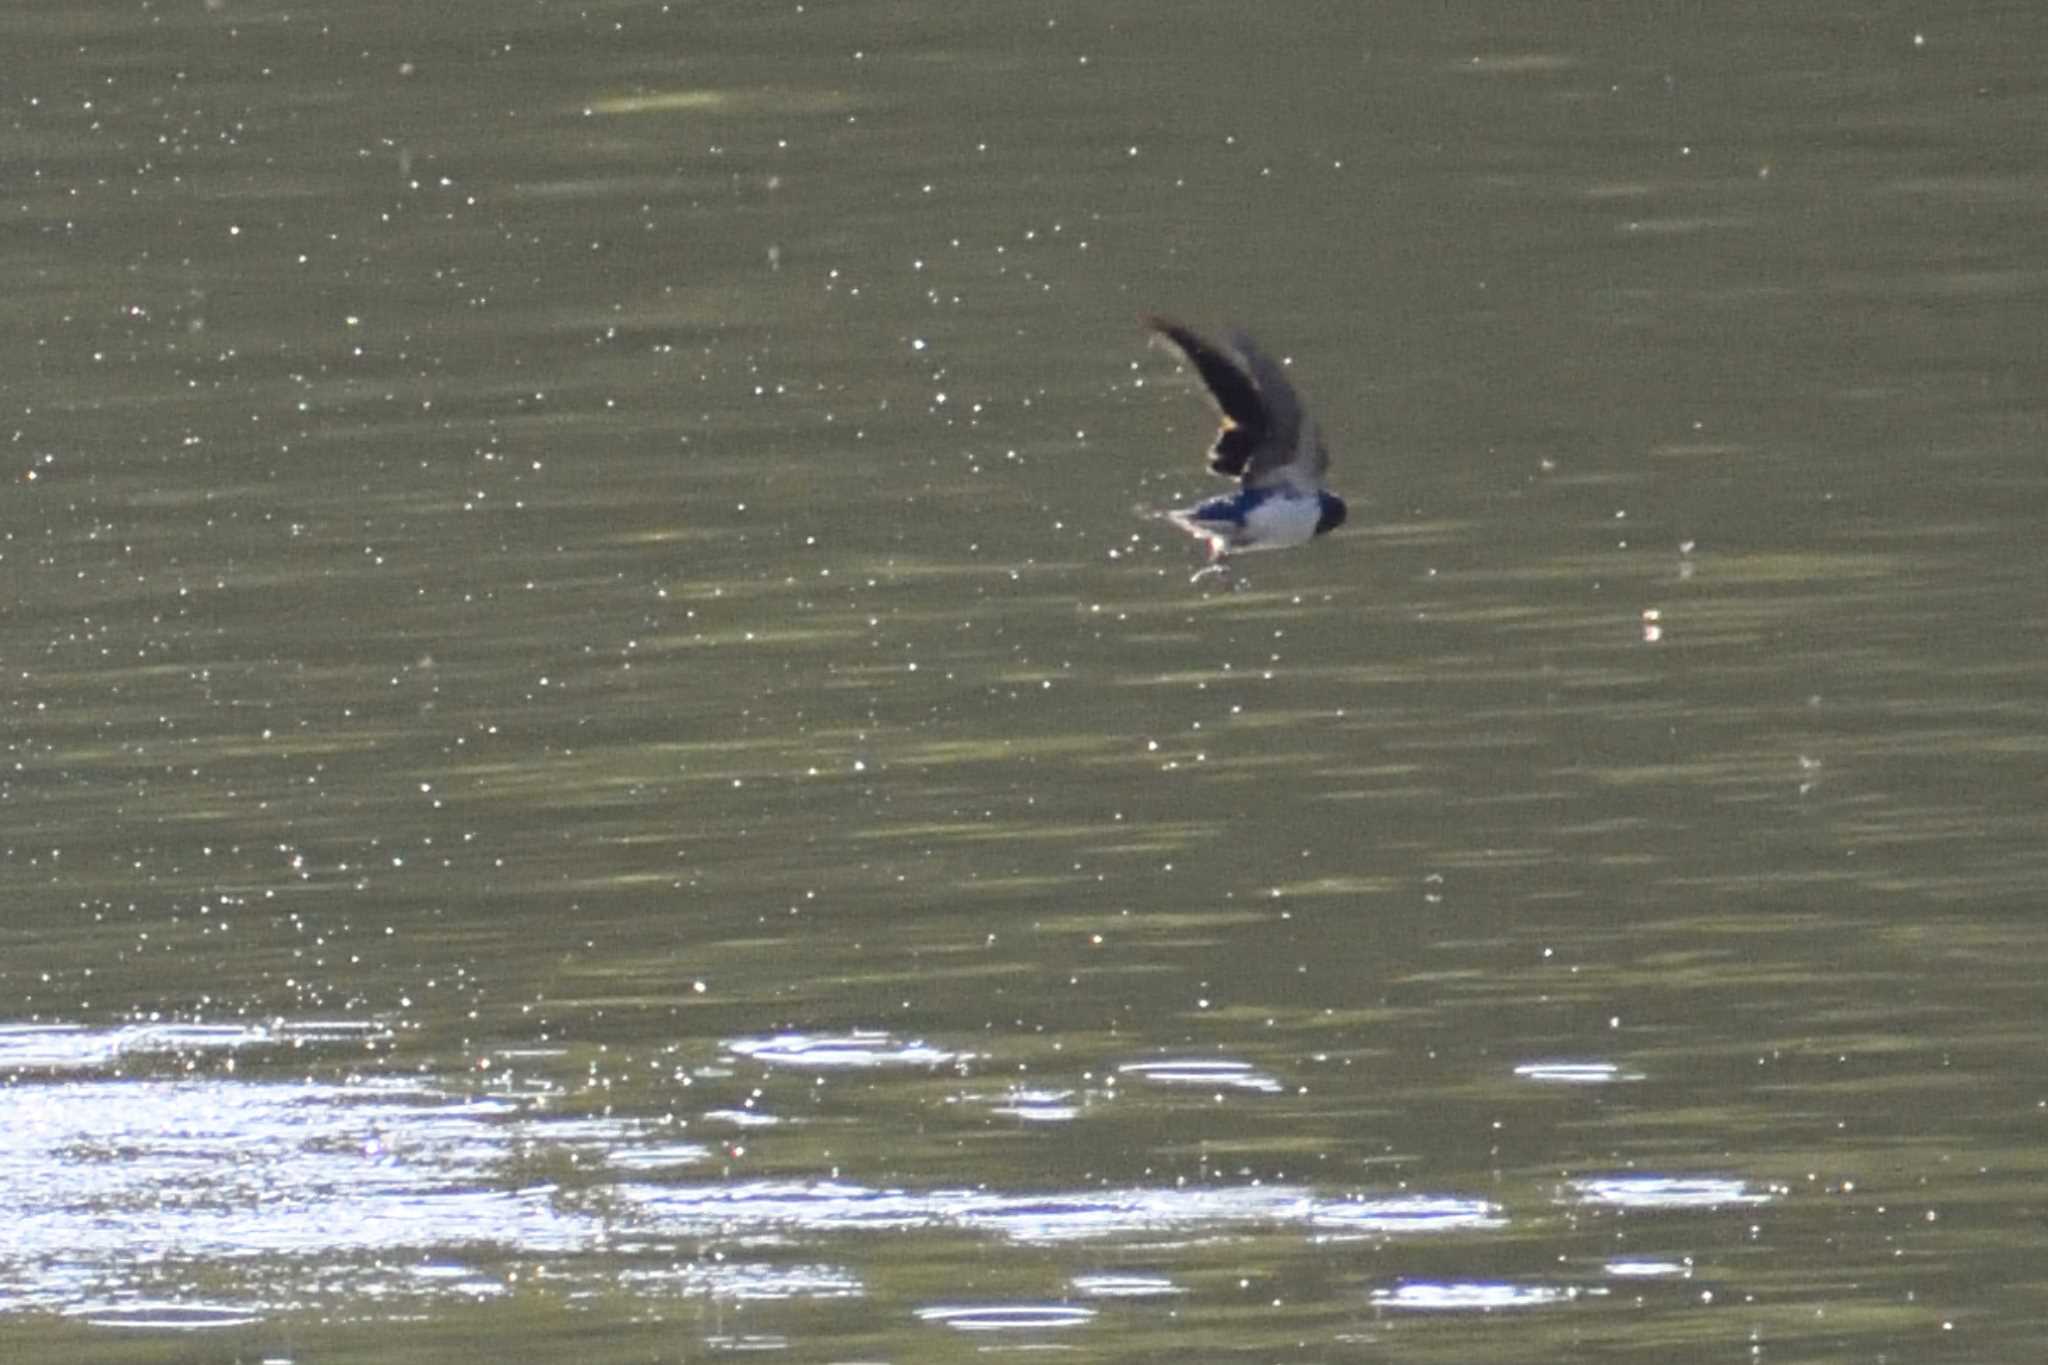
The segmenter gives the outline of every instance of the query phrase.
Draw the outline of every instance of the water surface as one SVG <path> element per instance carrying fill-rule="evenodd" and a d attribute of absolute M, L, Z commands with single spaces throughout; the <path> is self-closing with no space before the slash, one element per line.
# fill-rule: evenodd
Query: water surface
<path fill-rule="evenodd" d="M 23 6 L 0 21 L 23 73 L 1 127 L 7 346 L 0 886 L 0 1342 L 36 1359 L 647 1357 L 952 1358 L 991 1349 L 1214 1358 L 2033 1360 L 2044 1322 L 2034 1283 L 2044 867 L 2039 303 L 2041 76 L 1999 8 L 1645 16 L 1294 6 L 1259 23 L 1222 6 L 251 7 Z M 1288 356 L 1331 436 L 1353 524 L 1310 549 L 1246 561 L 1236 588 L 1188 582 L 1196 554 L 1144 512 L 1205 493 L 1199 393 L 1136 322 L 1147 309 L 1252 327 Z"/>

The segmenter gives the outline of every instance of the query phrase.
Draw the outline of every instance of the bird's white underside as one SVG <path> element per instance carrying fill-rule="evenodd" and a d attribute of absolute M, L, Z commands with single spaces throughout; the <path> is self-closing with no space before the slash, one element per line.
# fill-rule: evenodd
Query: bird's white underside
<path fill-rule="evenodd" d="M 1224 553 L 1297 547 L 1311 541 L 1322 512 L 1318 498 L 1278 493 L 1253 506 L 1242 524 L 1232 521 L 1198 519 L 1190 515 L 1191 509 L 1169 513 L 1169 518 L 1187 532 L 1205 541 L 1213 557 Z"/>

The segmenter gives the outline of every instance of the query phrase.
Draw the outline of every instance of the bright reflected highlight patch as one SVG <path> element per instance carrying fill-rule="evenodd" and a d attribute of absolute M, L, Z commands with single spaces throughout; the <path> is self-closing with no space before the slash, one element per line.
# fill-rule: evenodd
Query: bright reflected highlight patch
<path fill-rule="evenodd" d="M 1119 1274 L 1104 1273 L 1076 1276 L 1069 1282 L 1076 1295 L 1091 1298 L 1131 1299 L 1178 1296 L 1188 1292 L 1163 1275 L 1133 1273 Z"/>
<path fill-rule="evenodd" d="M 1756 1189 L 1740 1179 L 1697 1177 L 1626 1176 L 1577 1179 L 1567 1185 L 1580 1202 L 1634 1209 L 1706 1209 L 1732 1205 L 1755 1205 L 1770 1202 L 1773 1196 L 1769 1191 Z"/>
<path fill-rule="evenodd" d="M 933 1047 L 921 1041 L 900 1041 L 887 1032 L 858 1030 L 848 1034 L 832 1036 L 795 1033 L 727 1040 L 723 1045 L 732 1054 L 768 1064 L 801 1069 L 871 1069 L 900 1066 L 937 1066 L 960 1060 L 964 1055 Z"/>
<path fill-rule="evenodd" d="M 1313 1226 L 1326 1234 L 1325 1240 L 1341 1240 L 1344 1235 L 1379 1235 L 1388 1233 L 1494 1229 L 1504 1227 L 1508 1221 L 1502 1208 L 1482 1200 L 1429 1196 L 1410 1196 L 1385 1199 L 1365 1199 L 1318 1202 L 1310 1218 Z"/>
<path fill-rule="evenodd" d="M 1265 1094 L 1282 1093 L 1285 1089 L 1279 1081 L 1244 1062 L 1220 1059 L 1173 1059 L 1122 1064 L 1117 1068 L 1118 1074 L 1132 1076 L 1154 1084 L 1240 1091 Z"/>
<path fill-rule="evenodd" d="M 382 1023 L 361 1021 L 291 1021 L 266 1025 L 147 1022 L 104 1028 L 68 1025 L 0 1025 L 0 1073 L 104 1071 L 130 1060 L 178 1057 L 267 1046 L 293 1048 L 326 1043 L 353 1044 L 390 1037 L 389 1029 Z"/>
<path fill-rule="evenodd" d="M 992 1098 L 991 1112 L 1032 1122 L 1069 1122 L 1079 1115 L 1079 1107 L 1075 1102 L 1075 1092 L 1068 1090 L 1051 1091 L 1015 1088 L 1000 1096 Z"/>
<path fill-rule="evenodd" d="M 1087 1324 L 1097 1316 L 1096 1310 L 1075 1305 L 1016 1305 L 955 1306 L 935 1306 L 916 1310 L 920 1321 L 938 1323 L 963 1332 L 990 1332 L 1065 1328 Z"/>
<path fill-rule="evenodd" d="M 1604 1062 L 1543 1061 L 1520 1064 L 1513 1069 L 1517 1078 L 1546 1083 L 1586 1085 L 1642 1081 L 1643 1073 L 1625 1071 L 1615 1064 Z"/>
<path fill-rule="evenodd" d="M 606 1152 L 606 1162 L 615 1168 L 637 1171 L 660 1170 L 701 1163 L 711 1157 L 711 1148 L 691 1142 L 638 1148 L 622 1148 Z"/>
<path fill-rule="evenodd" d="M 1689 1278 L 1692 1272 L 1689 1262 L 1634 1259 L 1610 1261 L 1604 1268 L 1609 1275 L 1619 1278 Z"/>
<path fill-rule="evenodd" d="M 1523 1285 L 1501 1282 L 1420 1282 L 1372 1292 L 1374 1305 L 1390 1309 L 1429 1312 L 1485 1312 L 1537 1308 L 1573 1301 L 1583 1296 L 1604 1296 L 1608 1291 L 1565 1286 Z"/>
<path fill-rule="evenodd" d="M 737 1301 L 766 1302 L 806 1299 L 847 1299 L 859 1297 L 866 1291 L 858 1276 L 843 1267 L 817 1263 L 786 1265 L 728 1260 L 683 1261 L 671 1267 L 655 1269 L 628 1268 L 618 1273 L 617 1282 L 638 1292 L 663 1293 Z"/>
<path fill-rule="evenodd" d="M 95 1327 L 190 1332 L 247 1326 L 263 1321 L 263 1316 L 246 1309 L 196 1303 L 137 1300 L 113 1304 L 86 1304 L 66 1309 L 65 1316 Z"/>
<path fill-rule="evenodd" d="M 1484 1201 L 1445 1196 L 1405 1196 L 1383 1200 L 1318 1198 L 1303 1188 L 1282 1186 L 1185 1186 L 1015 1194 L 978 1189 L 915 1190 L 878 1188 L 837 1181 L 754 1181 L 694 1185 L 632 1185 L 619 1190 L 621 1201 L 635 1201 L 647 1227 L 663 1235 L 684 1237 L 950 1229 L 983 1233 L 1030 1245 L 1161 1236 L 1189 1241 L 1259 1225 L 1306 1228 L 1330 1240 L 1349 1235 L 1426 1234 L 1504 1226 L 1502 1211 Z"/>

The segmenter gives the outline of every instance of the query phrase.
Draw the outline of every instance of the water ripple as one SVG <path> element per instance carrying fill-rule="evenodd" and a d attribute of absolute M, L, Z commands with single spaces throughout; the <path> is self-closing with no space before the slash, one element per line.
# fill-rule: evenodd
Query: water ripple
<path fill-rule="evenodd" d="M 780 1066 L 805 1069 L 868 1069 L 899 1066 L 937 1066 L 957 1061 L 964 1055 L 938 1048 L 919 1041 L 899 1041 L 886 1032 L 857 1030 L 849 1034 L 832 1036 L 791 1033 L 728 1040 L 722 1045 L 735 1055 Z"/>
<path fill-rule="evenodd" d="M 624 1190 L 663 1233 L 679 1236 L 734 1235 L 772 1231 L 830 1232 L 951 1228 L 994 1234 L 1016 1242 L 1036 1244 L 1174 1234 L 1189 1238 L 1257 1225 L 1306 1227 L 1323 1234 L 1428 1233 L 1504 1226 L 1506 1219 L 1495 1205 L 1451 1196 L 1402 1196 L 1385 1200 L 1318 1198 L 1303 1188 L 1283 1186 L 1141 1187 L 1092 1192 L 1001 1193 L 982 1190 L 928 1190 L 879 1189 L 845 1182 L 758 1181 L 682 1187 L 631 1186 Z"/>
<path fill-rule="evenodd" d="M 1604 1296 L 1608 1291 L 1599 1288 L 1585 1289 L 1576 1286 L 1528 1285 L 1500 1282 L 1417 1282 L 1372 1292 L 1371 1299 L 1376 1306 L 1390 1309 L 1435 1312 L 1490 1312 L 1499 1310 L 1536 1308 L 1569 1302 L 1585 1296 Z"/>
<path fill-rule="evenodd" d="M 1326 1233 L 1324 1240 L 1342 1240 L 1343 1234 L 1374 1234 L 1492 1229 L 1506 1226 L 1508 1220 L 1500 1207 L 1480 1200 L 1441 1196 L 1407 1196 L 1384 1199 L 1361 1199 L 1318 1202 L 1311 1216 L 1312 1225 Z"/>
<path fill-rule="evenodd" d="M 917 1317 L 922 1321 L 940 1323 L 959 1331 L 979 1332 L 1008 1331 L 1071 1327 L 1086 1324 L 1097 1316 L 1096 1310 L 1075 1305 L 1055 1304 L 1005 1304 L 1007 1305 L 935 1306 L 917 1309 Z"/>
<path fill-rule="evenodd" d="M 78 1025 L 0 1024 L 0 1074 L 104 1071 L 127 1059 L 154 1056 L 175 1057 L 267 1046 L 295 1047 L 328 1042 L 359 1044 L 364 1040 L 388 1038 L 389 1030 L 383 1023 L 358 1021 L 297 1021 L 258 1025 L 148 1021 L 105 1029 Z"/>
<path fill-rule="evenodd" d="M 1612 1205 L 1632 1209 L 1707 1209 L 1734 1204 L 1747 1205 L 1769 1203 L 1774 1196 L 1771 1191 L 1755 1188 L 1745 1181 L 1731 1178 L 1646 1176 L 1618 1176 L 1579 1179 L 1568 1182 L 1568 1188 L 1581 1203 Z"/>
<path fill-rule="evenodd" d="M 1118 1074 L 1133 1076 L 1154 1084 L 1233 1090 L 1265 1094 L 1284 1093 L 1284 1087 L 1278 1080 L 1244 1062 L 1225 1059 L 1172 1059 L 1122 1064 L 1117 1068 Z"/>
<path fill-rule="evenodd" d="M 1100 1273 L 1075 1276 L 1070 1282 L 1075 1293 L 1084 1297 L 1126 1299 L 1179 1296 L 1188 1292 L 1165 1275 L 1136 1273 Z"/>
<path fill-rule="evenodd" d="M 1644 1080 L 1642 1073 L 1626 1071 L 1612 1062 L 1578 1062 L 1561 1060 L 1524 1063 L 1514 1067 L 1514 1075 L 1519 1078 L 1538 1082 L 1558 1084 L 1591 1085 Z"/>
<path fill-rule="evenodd" d="M 159 1331 L 199 1331 L 245 1326 L 260 1322 L 264 1317 L 245 1308 L 190 1302 L 146 1301 L 130 1300 L 117 1303 L 92 1303 L 76 1305 L 66 1310 L 66 1316 L 92 1326 Z"/>

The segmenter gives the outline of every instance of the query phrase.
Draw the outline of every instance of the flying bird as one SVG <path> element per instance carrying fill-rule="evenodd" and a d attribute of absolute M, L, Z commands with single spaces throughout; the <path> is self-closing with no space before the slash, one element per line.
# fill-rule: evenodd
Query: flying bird
<path fill-rule="evenodd" d="M 1240 481 L 1239 489 L 1166 514 L 1168 519 L 1205 544 L 1212 570 L 1223 571 L 1222 561 L 1233 552 L 1293 547 L 1338 528 L 1347 518 L 1347 504 L 1324 486 L 1330 457 L 1318 431 L 1281 366 L 1242 331 L 1230 332 L 1225 346 L 1218 347 L 1178 322 L 1155 316 L 1146 318 L 1147 327 L 1172 343 L 1201 378 L 1223 420 L 1207 462 L 1213 473 Z"/>

